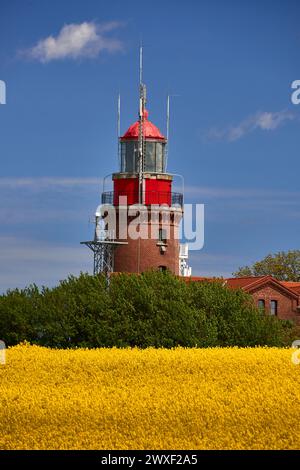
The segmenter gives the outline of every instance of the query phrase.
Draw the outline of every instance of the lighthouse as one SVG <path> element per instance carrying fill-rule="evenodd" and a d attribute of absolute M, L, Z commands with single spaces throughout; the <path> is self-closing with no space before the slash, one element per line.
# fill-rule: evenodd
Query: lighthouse
<path fill-rule="evenodd" d="M 113 272 L 141 273 L 151 269 L 163 271 L 167 270 L 177 275 L 190 275 L 191 272 L 187 265 L 187 246 L 180 245 L 179 236 L 179 228 L 183 215 L 183 192 L 173 192 L 173 181 L 176 175 L 168 171 L 167 167 L 168 133 L 168 117 L 167 121 L 167 136 L 165 136 L 149 118 L 149 112 L 146 106 L 146 87 L 142 80 L 142 49 L 140 55 L 140 74 L 138 119 L 127 130 L 123 135 L 119 135 L 119 170 L 111 175 L 111 182 L 113 189 L 109 191 L 103 190 L 101 197 L 101 206 L 95 217 L 95 235 L 92 241 L 82 242 L 94 252 L 94 273 L 103 272 L 107 274 Z M 167 109 L 169 111 L 169 99 Z"/>

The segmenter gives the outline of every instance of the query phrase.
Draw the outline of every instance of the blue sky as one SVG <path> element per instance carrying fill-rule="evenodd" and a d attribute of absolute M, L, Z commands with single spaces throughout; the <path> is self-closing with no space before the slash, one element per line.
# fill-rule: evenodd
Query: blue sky
<path fill-rule="evenodd" d="M 0 80 L 6 81 L 7 103 L 0 106 L 0 290 L 32 283 L 52 285 L 69 274 L 92 270 L 92 260 L 88 250 L 78 242 L 92 237 L 93 227 L 89 222 L 99 202 L 102 177 L 117 170 L 116 103 L 119 89 L 122 97 L 122 128 L 124 132 L 137 116 L 138 70 L 138 49 L 141 38 L 144 45 L 144 78 L 147 85 L 149 118 L 165 132 L 165 103 L 167 93 L 172 93 L 169 159 L 169 170 L 184 175 L 186 188 L 186 202 L 205 203 L 205 247 L 200 251 L 191 252 L 190 260 L 194 275 L 229 275 L 240 266 L 251 263 L 271 252 L 299 248 L 300 216 L 299 150 L 300 130 L 300 107 L 291 103 L 291 83 L 300 77 L 300 4 L 298 0 L 248 0 L 156 1 L 152 2 L 84 0 L 0 0 Z"/>

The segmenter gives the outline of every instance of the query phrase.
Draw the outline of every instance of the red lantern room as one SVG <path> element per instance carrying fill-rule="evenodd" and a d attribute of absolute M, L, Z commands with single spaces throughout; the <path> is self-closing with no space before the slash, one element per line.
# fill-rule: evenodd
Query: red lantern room
<path fill-rule="evenodd" d="M 143 118 L 143 166 L 142 170 L 143 174 L 143 185 L 141 202 L 139 199 L 139 181 L 138 177 L 139 169 L 139 142 L 140 122 L 139 120 L 132 124 L 122 137 L 120 137 L 120 154 L 121 158 L 120 167 L 120 172 L 113 175 L 114 187 L 114 192 L 113 201 L 114 205 L 118 205 L 120 196 L 126 196 L 128 205 L 136 204 L 140 202 L 146 205 L 157 204 L 166 204 L 170 206 L 172 202 L 172 176 L 166 174 L 166 148 L 167 140 L 160 131 L 148 118 L 148 111 L 144 109 Z"/>

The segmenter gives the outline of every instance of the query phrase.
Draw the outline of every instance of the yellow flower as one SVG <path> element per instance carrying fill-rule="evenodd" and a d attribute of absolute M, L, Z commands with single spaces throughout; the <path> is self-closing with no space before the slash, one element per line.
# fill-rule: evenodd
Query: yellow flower
<path fill-rule="evenodd" d="M 0 366 L 0 449 L 300 449 L 300 367 L 293 364 L 291 360 L 292 351 L 287 349 L 267 348 L 160 349 L 100 349 L 54 350 L 24 344 L 7 349 L 7 363 Z"/>

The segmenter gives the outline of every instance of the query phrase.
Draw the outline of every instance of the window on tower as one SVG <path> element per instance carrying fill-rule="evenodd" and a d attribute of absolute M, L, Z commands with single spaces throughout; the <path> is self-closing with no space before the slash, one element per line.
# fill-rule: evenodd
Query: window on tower
<path fill-rule="evenodd" d="M 158 267 L 158 270 L 161 272 L 166 272 L 167 271 L 167 267 L 163 265 L 162 265 Z"/>
<path fill-rule="evenodd" d="M 164 229 L 160 228 L 159 231 L 159 241 L 165 243 L 166 243 L 167 239 L 167 233 L 166 229 Z"/>

